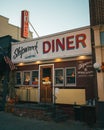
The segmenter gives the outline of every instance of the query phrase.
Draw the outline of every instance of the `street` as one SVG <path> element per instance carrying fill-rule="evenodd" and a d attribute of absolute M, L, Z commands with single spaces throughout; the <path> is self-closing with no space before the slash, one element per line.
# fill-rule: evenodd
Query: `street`
<path fill-rule="evenodd" d="M 0 130 L 99 130 L 101 129 L 94 128 L 90 128 L 84 123 L 72 121 L 60 122 L 57 123 L 52 121 L 47 121 L 37 120 L 33 118 L 32 119 L 28 118 L 20 117 L 16 116 L 11 113 L 2 112 L 1 110 L 0 115 Z M 102 130 L 104 130 L 103 128 Z"/>

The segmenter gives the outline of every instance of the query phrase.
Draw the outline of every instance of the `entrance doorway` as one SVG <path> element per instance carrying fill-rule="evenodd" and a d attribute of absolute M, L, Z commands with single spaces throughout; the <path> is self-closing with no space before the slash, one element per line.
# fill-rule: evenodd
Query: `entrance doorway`
<path fill-rule="evenodd" d="M 48 64 L 50 65 L 40 65 L 40 102 L 43 103 L 52 103 L 53 101 L 53 65 L 51 64 L 52 65 Z"/>

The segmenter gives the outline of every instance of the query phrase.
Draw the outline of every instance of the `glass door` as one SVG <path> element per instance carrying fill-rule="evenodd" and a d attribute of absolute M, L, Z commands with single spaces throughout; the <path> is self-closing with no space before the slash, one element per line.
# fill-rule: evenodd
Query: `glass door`
<path fill-rule="evenodd" d="M 44 66 L 40 66 L 40 102 L 45 103 L 52 103 L 53 101 L 53 95 L 52 97 L 53 93 L 53 65 L 46 65 Z"/>

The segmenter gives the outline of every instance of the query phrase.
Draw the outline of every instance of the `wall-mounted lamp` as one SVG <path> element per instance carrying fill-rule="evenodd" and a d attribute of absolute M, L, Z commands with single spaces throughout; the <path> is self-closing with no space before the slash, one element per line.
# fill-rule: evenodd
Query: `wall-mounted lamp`
<path fill-rule="evenodd" d="M 98 72 L 101 72 L 101 64 L 100 64 L 96 62 L 96 63 L 93 64 L 94 69 Z"/>

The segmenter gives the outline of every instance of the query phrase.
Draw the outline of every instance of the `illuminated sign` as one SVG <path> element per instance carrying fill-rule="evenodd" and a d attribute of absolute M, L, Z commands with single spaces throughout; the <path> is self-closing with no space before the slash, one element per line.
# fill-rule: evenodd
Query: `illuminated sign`
<path fill-rule="evenodd" d="M 21 12 L 21 37 L 26 38 L 28 38 L 29 28 L 29 12 L 26 10 L 25 10 Z"/>

